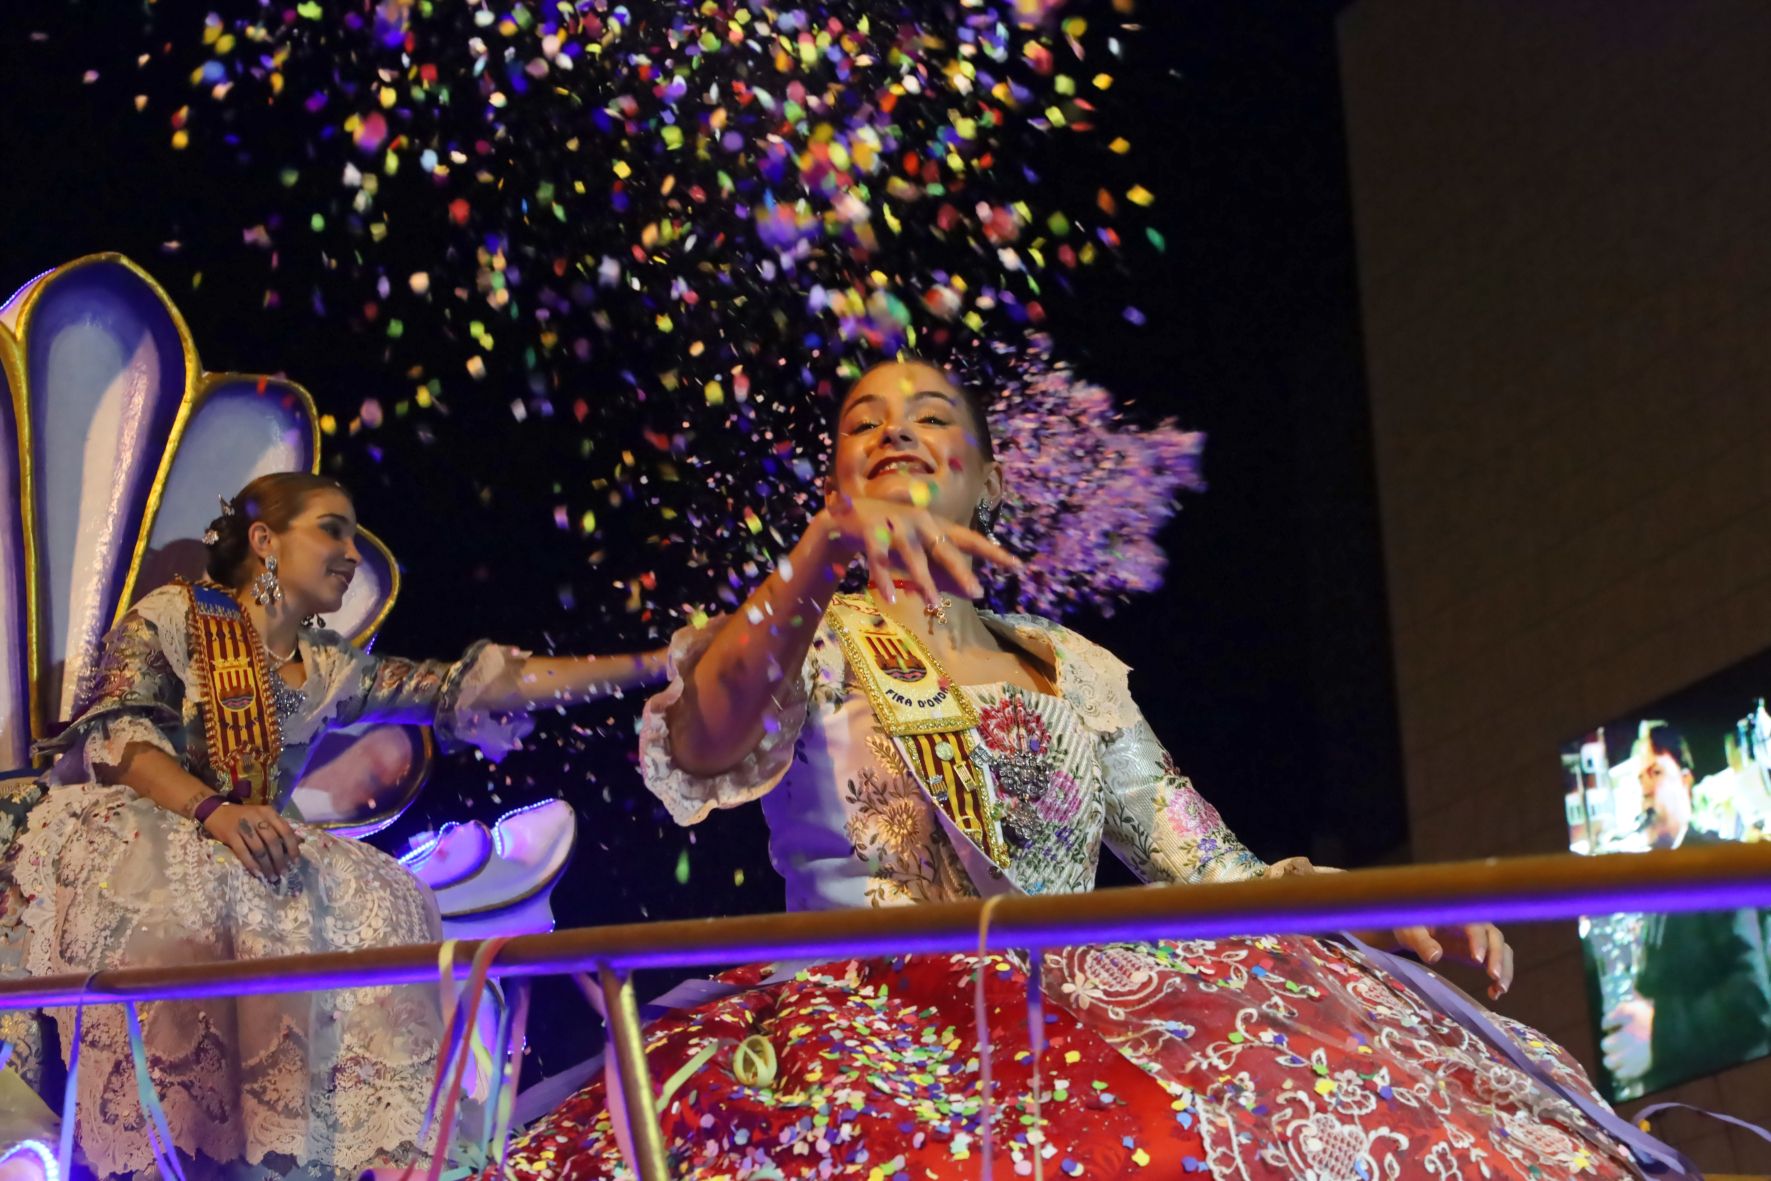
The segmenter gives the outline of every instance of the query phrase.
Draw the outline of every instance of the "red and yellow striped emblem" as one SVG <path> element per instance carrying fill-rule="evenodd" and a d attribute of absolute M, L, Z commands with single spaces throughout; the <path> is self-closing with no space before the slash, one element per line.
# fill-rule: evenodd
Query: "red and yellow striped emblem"
<path fill-rule="evenodd" d="M 192 671 L 203 692 L 202 713 L 210 763 L 226 793 L 239 802 L 274 804 L 277 795 L 276 768 L 282 749 L 280 729 L 269 691 L 269 673 L 262 646 L 250 621 L 228 593 L 214 586 L 185 584 L 191 601 L 188 614 Z"/>
<path fill-rule="evenodd" d="M 862 638 L 873 657 L 875 666 L 885 675 L 903 683 L 912 684 L 922 680 L 928 675 L 928 666 L 896 636 L 890 633 L 875 631 L 863 632 Z"/>

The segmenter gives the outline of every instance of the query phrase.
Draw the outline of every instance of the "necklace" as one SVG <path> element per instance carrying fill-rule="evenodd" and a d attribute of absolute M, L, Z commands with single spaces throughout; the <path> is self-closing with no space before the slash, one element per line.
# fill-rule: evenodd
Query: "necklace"
<path fill-rule="evenodd" d="M 942 595 L 934 602 L 926 602 L 923 610 L 928 623 L 930 634 L 934 634 L 934 628 L 937 623 L 945 625 L 948 621 L 946 609 L 952 605 L 950 596 Z M 921 588 L 911 581 L 893 578 L 892 585 L 895 589 L 909 591 L 921 597 Z"/>
<path fill-rule="evenodd" d="M 281 722 L 286 722 L 300 711 L 305 701 L 304 690 L 290 685 L 277 671 L 270 671 L 269 678 L 272 701 Z"/>
<path fill-rule="evenodd" d="M 305 702 L 305 690 L 290 685 L 281 674 L 281 669 L 296 660 L 299 655 L 299 644 L 286 656 L 278 656 L 261 637 L 260 642 L 268 661 L 267 671 L 272 702 L 280 722 L 286 722 L 297 714 Z"/>

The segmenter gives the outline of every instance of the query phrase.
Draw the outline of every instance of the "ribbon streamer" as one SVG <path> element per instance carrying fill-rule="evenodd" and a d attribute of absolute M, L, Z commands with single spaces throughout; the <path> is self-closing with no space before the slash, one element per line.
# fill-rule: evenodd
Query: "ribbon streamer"
<path fill-rule="evenodd" d="M 73 1033 L 68 1057 L 57 1158 L 58 1176 L 64 1179 L 71 1177 L 75 1129 L 77 1113 L 77 1080 L 83 1040 L 83 1020 L 86 997 L 96 973 L 92 973 L 85 979 L 77 1002 Z"/>
<path fill-rule="evenodd" d="M 509 936 L 485 940 L 476 954 L 457 1016 L 462 1029 L 447 1089 L 443 1094 L 436 1144 L 427 1174 L 427 1181 L 440 1181 L 462 1094 L 464 1073 L 473 1056 L 472 1040 L 480 1005 L 491 963 L 505 944 L 509 942 Z M 432 1107 L 437 1105 L 433 1096 Z"/>
<path fill-rule="evenodd" d="M 985 901 L 980 909 L 978 962 L 975 979 L 974 1012 L 980 1067 L 979 1079 L 980 1097 L 979 1109 L 982 1181 L 992 1181 L 994 1137 L 991 1118 L 992 1060 L 991 1043 L 989 1035 L 985 977 L 989 923 L 995 907 L 1005 895 L 994 895 Z"/>
<path fill-rule="evenodd" d="M 438 1066 L 419 1137 L 420 1146 L 428 1138 L 434 1121 L 437 1127 L 435 1146 L 425 1173 L 426 1181 L 441 1181 L 463 1089 L 464 1072 L 474 1056 L 473 1036 L 480 1004 L 492 962 L 510 937 L 484 940 L 475 956 L 458 1004 L 453 985 L 454 940 L 446 941 L 439 950 L 439 972 L 443 1011 L 450 1017 L 444 1046 L 439 1050 Z M 417 1162 L 416 1158 L 403 1170 L 400 1181 L 411 1181 Z"/>
<path fill-rule="evenodd" d="M 1033 1148 L 1033 1181 L 1043 1181 L 1043 1159 L 1046 1146 L 1042 1113 L 1041 1074 L 1042 1055 L 1046 1045 L 1043 1003 L 1043 949 L 1035 948 L 1030 951 L 1027 990 L 1027 1012 L 1031 1066 L 1033 1134 L 1029 1138 Z"/>
<path fill-rule="evenodd" d="M 169 1123 L 152 1082 L 137 1008 L 133 1000 L 124 1004 L 131 1052 L 135 1070 L 140 1107 L 148 1120 L 147 1132 L 151 1149 L 162 1177 L 178 1181 L 186 1181 Z"/>
<path fill-rule="evenodd" d="M 504 1047 L 503 1071 L 494 1108 L 493 1140 L 497 1145 L 497 1164 L 501 1176 L 506 1165 L 515 1102 L 519 1083 L 531 994 L 526 984 L 512 983 L 516 993 L 513 1017 L 507 1030 L 508 1040 Z"/>

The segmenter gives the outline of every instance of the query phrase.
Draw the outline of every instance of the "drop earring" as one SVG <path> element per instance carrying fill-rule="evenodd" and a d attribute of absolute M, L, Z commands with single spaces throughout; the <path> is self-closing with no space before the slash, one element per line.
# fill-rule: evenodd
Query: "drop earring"
<path fill-rule="evenodd" d="M 277 575 L 278 565 L 277 558 L 273 555 L 265 558 L 265 570 L 253 581 L 252 590 L 254 600 L 260 607 L 283 601 L 284 593 Z"/>

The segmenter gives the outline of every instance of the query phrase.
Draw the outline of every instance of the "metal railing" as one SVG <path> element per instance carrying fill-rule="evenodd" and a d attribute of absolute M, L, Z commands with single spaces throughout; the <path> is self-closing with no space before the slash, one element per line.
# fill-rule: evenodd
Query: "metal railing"
<path fill-rule="evenodd" d="M 638 968 L 728 965 L 747 961 L 1061 947 L 1072 944 L 1276 933 L 1308 934 L 1425 924 L 1546 920 L 1627 911 L 1665 912 L 1771 906 L 1771 845 L 1726 844 L 1666 852 L 1587 858 L 1557 855 L 1367 870 L 1215 885 L 1120 888 L 1073 895 L 1006 895 L 994 899 L 866 910 L 817 912 L 590 927 L 509 939 L 491 959 L 488 975 L 497 978 L 596 971 L 604 996 L 635 1171 L 644 1181 L 666 1181 L 669 1175 L 631 973 Z M 421 983 L 437 979 L 441 945 L 433 944 L 227 962 L 146 967 L 0 981 L 0 1009 L 210 997 Z M 471 961 L 482 941 L 457 943 L 460 960 Z"/>

